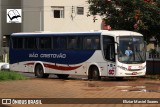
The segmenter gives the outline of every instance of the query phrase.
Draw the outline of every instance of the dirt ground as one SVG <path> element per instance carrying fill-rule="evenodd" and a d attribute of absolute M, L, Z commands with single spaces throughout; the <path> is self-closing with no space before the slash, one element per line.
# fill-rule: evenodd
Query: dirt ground
<path fill-rule="evenodd" d="M 15 104 L 9 105 L 0 105 L 0 107 L 45 107 L 57 107 L 55 106 L 62 107 L 93 107 L 160 107 L 160 80 L 155 80 L 139 78 L 135 79 L 125 79 L 122 81 L 117 81 L 113 79 L 104 79 L 100 81 L 91 81 L 84 79 L 76 79 L 72 78 L 64 80 L 62 79 L 58 79 L 54 77 L 51 77 L 47 79 L 29 78 L 28 80 L 6 81 L 0 82 L 0 98 L 13 98 L 11 99 L 17 98 L 21 99 L 26 98 L 38 98 L 36 99 L 43 98 L 61 98 L 65 100 L 65 98 L 71 98 L 71 103 L 65 102 L 67 103 L 60 104 L 56 104 L 53 100 L 53 104 L 31 105 L 13 105 Z M 94 100 L 93 104 L 83 104 L 83 102 L 78 103 L 74 104 L 73 101 L 77 98 L 88 98 L 91 100 L 97 98 L 97 101 L 101 100 L 99 99 L 105 100 L 109 99 L 110 100 L 116 100 L 113 98 L 119 98 L 121 101 L 122 97 L 124 100 L 130 98 L 138 99 L 140 98 L 149 99 L 156 98 L 154 99 L 158 101 L 158 104 L 154 103 L 154 104 L 145 103 L 141 104 L 126 104 L 125 100 L 122 104 L 100 104 Z"/>

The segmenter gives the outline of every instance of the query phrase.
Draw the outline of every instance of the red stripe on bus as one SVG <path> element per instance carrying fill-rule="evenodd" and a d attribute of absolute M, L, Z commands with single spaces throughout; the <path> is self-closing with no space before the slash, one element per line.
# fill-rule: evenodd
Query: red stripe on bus
<path fill-rule="evenodd" d="M 35 63 L 32 62 L 24 64 L 25 65 L 35 65 L 33 64 Z"/>
<path fill-rule="evenodd" d="M 68 67 L 64 66 L 60 66 L 48 64 L 44 64 L 45 67 L 58 70 L 66 70 L 66 71 L 70 70 L 74 70 L 82 66 L 83 65 L 71 67 L 69 65 Z"/>
<path fill-rule="evenodd" d="M 64 66 L 60 66 L 49 64 L 44 64 L 44 67 L 58 70 L 64 70 L 69 71 L 70 70 L 74 70 L 82 66 L 83 65 L 71 67 L 69 65 L 68 67 Z M 32 62 L 24 64 L 25 65 L 35 65 L 33 64 L 35 63 Z"/>

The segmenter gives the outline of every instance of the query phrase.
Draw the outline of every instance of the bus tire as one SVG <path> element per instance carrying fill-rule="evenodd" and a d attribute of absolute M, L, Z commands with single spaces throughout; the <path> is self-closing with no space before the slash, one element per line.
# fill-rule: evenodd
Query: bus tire
<path fill-rule="evenodd" d="M 61 79 L 67 79 L 69 75 L 67 74 L 57 74 L 57 77 Z"/>
<path fill-rule="evenodd" d="M 48 78 L 49 74 L 44 74 L 44 71 L 42 65 L 38 64 L 37 66 L 36 64 L 35 70 L 35 74 L 37 78 Z"/>
<path fill-rule="evenodd" d="M 100 80 L 101 78 L 99 75 L 99 71 L 97 67 L 95 65 L 93 68 L 92 66 L 89 70 L 88 79 L 95 80 Z"/>

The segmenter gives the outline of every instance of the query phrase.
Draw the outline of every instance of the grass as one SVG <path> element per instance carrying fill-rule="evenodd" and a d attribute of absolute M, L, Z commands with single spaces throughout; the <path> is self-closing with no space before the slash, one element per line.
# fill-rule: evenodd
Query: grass
<path fill-rule="evenodd" d="M 3 70 L 1 71 L 0 72 L 0 81 L 13 80 L 25 80 L 26 78 L 26 77 L 16 72 L 12 71 L 7 71 L 9 70 L 5 71 L 7 70 Z"/>

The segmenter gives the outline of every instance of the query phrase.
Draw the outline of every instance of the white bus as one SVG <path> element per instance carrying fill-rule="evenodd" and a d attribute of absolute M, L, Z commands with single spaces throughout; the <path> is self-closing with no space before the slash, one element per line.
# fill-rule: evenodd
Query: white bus
<path fill-rule="evenodd" d="M 83 75 L 88 76 L 88 79 L 98 80 L 102 77 L 114 77 L 118 79 L 122 79 L 123 77 L 134 76 L 144 76 L 146 72 L 146 62 L 145 58 L 146 58 L 145 54 L 146 50 L 145 47 L 145 43 L 143 39 L 143 35 L 139 33 L 130 31 L 123 31 L 119 30 L 111 31 L 104 30 L 100 31 L 80 32 L 66 32 L 58 33 L 52 32 L 48 33 L 44 32 L 22 33 L 12 33 L 10 41 L 10 69 L 14 71 L 29 72 L 35 73 L 38 78 L 44 78 L 49 76 L 49 74 L 54 74 L 61 78 L 66 78 L 70 75 Z M 126 50 L 129 48 L 130 50 L 128 54 Z"/>

